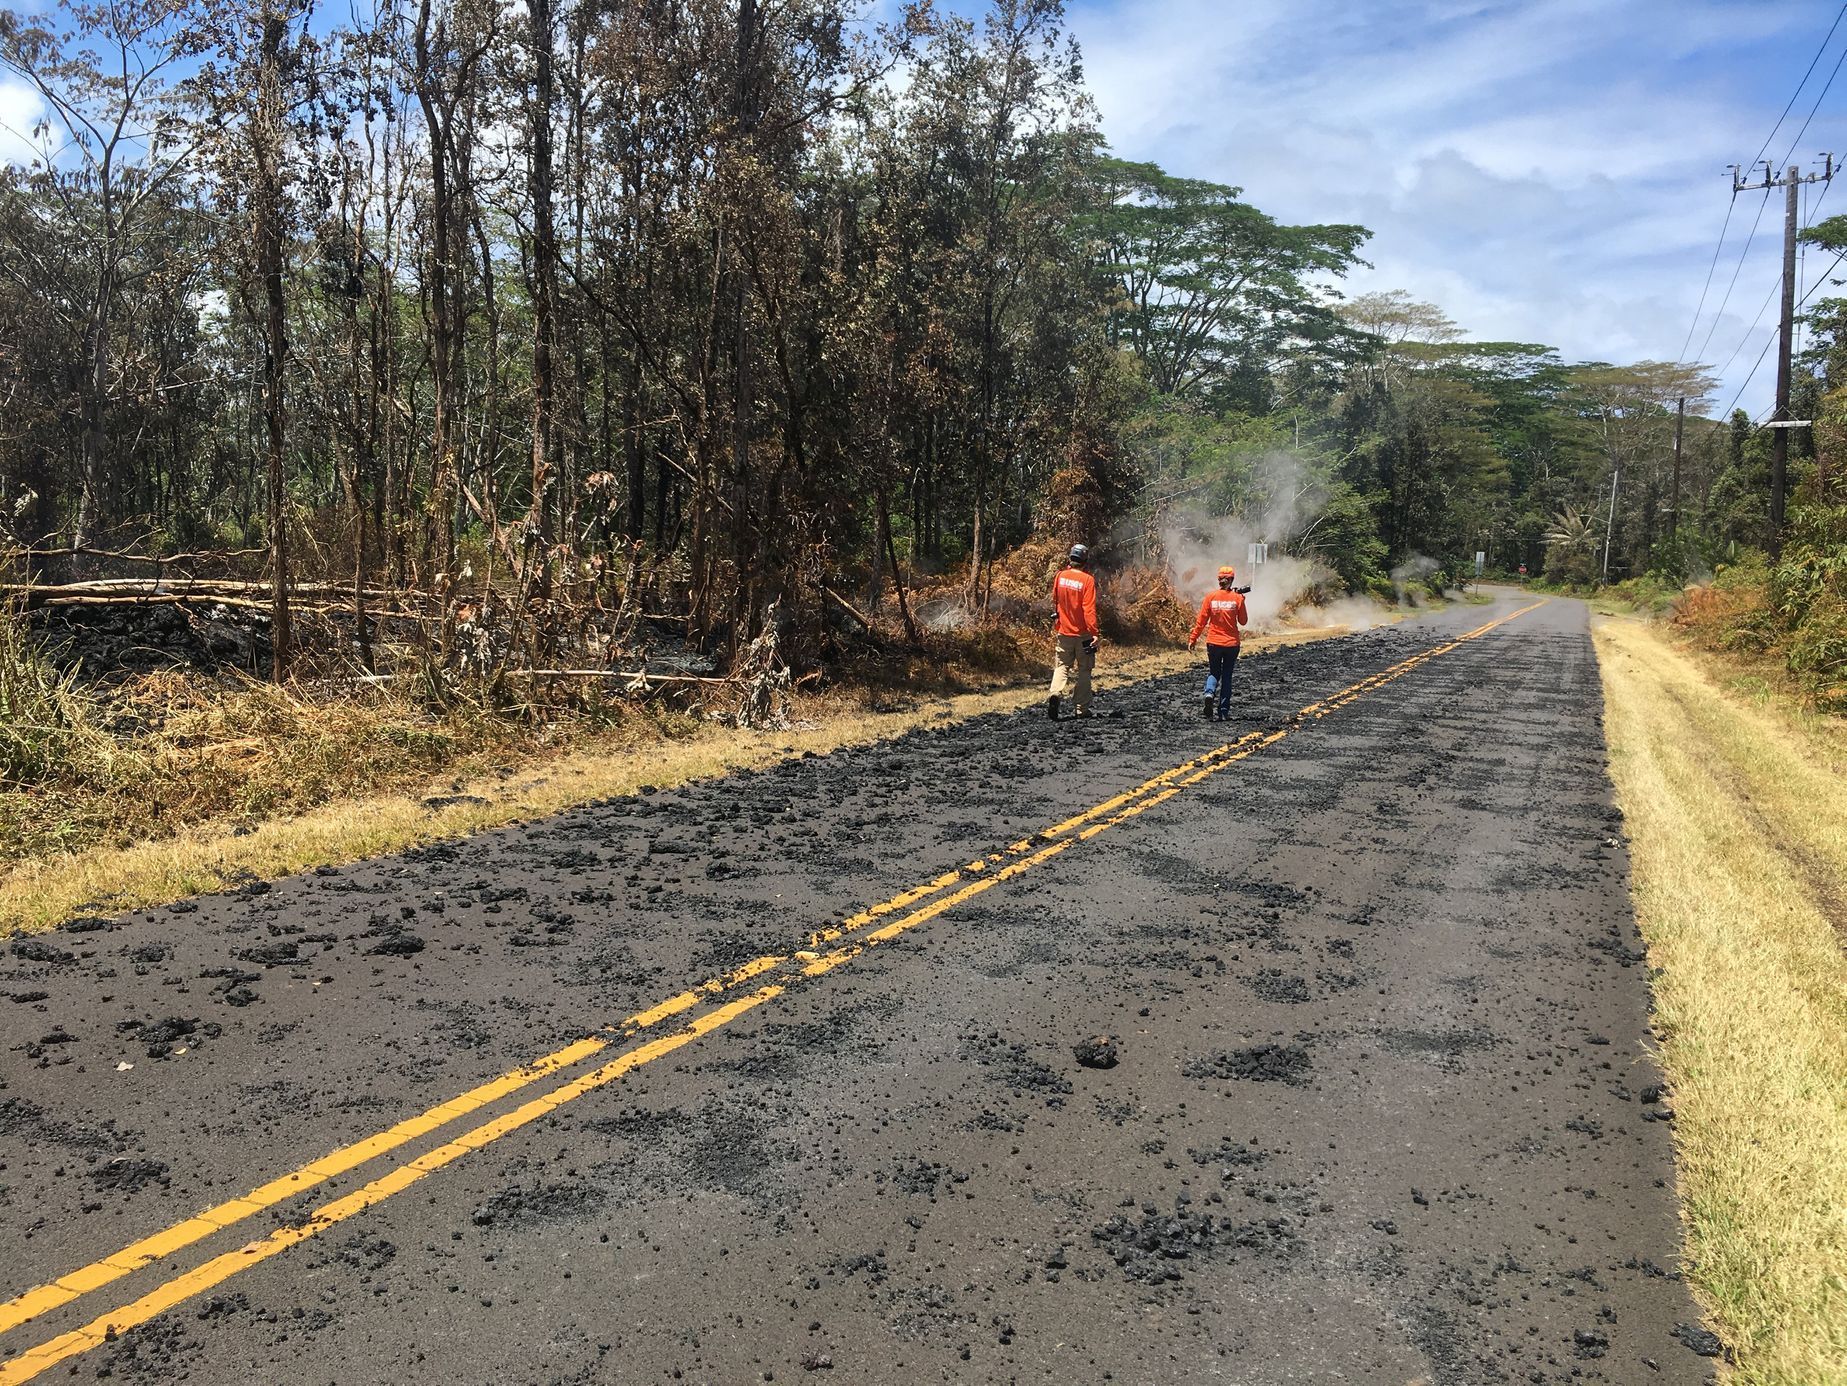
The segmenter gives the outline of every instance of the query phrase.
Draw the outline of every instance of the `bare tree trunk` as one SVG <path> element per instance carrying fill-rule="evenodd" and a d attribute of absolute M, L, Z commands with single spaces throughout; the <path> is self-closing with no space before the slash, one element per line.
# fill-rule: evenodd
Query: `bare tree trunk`
<path fill-rule="evenodd" d="M 531 497 L 527 541 L 529 588 L 535 596 L 549 596 L 549 570 L 553 533 L 547 493 L 557 474 L 557 431 L 554 416 L 553 338 L 557 271 L 557 249 L 552 200 L 553 183 L 552 122 L 553 88 L 553 45 L 551 0 L 527 0 L 534 79 L 529 104 L 529 153 L 528 184 L 533 206 L 533 408 L 531 430 Z"/>
<path fill-rule="evenodd" d="M 972 612 L 979 604 L 980 581 L 982 570 L 984 545 L 986 541 L 982 504 L 978 493 L 973 509 L 969 570 L 964 593 L 964 606 Z"/>
<path fill-rule="evenodd" d="M 264 12 L 256 106 L 252 129 L 255 159 L 255 225 L 258 265 L 264 288 L 265 330 L 264 394 L 272 604 L 271 616 L 272 678 L 279 683 L 287 678 L 293 651 L 288 588 L 290 578 L 285 463 L 286 427 L 285 374 L 288 354 L 283 277 L 283 212 L 284 102 L 281 48 L 287 30 L 284 15 L 272 8 Z"/>
<path fill-rule="evenodd" d="M 627 502 L 626 531 L 631 541 L 642 538 L 646 529 L 647 507 L 646 454 L 642 429 L 642 353 L 638 342 L 628 343 L 628 368 L 624 396 L 624 422 Z M 630 131 L 624 134 L 627 172 L 625 233 L 629 243 L 629 255 L 643 262 L 642 290 L 651 299 L 654 282 L 652 263 L 644 240 L 643 217 L 641 139 Z M 667 475 L 663 459 L 657 481 L 655 537 L 656 561 L 665 535 L 667 500 Z"/>
<path fill-rule="evenodd" d="M 867 610 L 876 615 L 882 598 L 884 582 L 884 570 L 889 537 L 889 519 L 881 493 L 875 520 L 875 532 L 872 559 L 865 599 Z"/>
<path fill-rule="evenodd" d="M 985 491 L 993 459 L 994 404 L 996 391 L 996 315 L 992 287 L 985 291 L 981 361 L 982 399 L 975 472 L 970 567 L 964 605 L 971 611 L 975 610 L 980 600 L 986 533 L 984 514 Z M 990 213 L 989 264 L 991 270 L 997 236 L 991 225 L 998 215 Z"/>
<path fill-rule="evenodd" d="M 907 599 L 903 575 L 901 570 L 889 520 L 889 513 L 886 499 L 882 494 L 879 502 L 881 510 L 881 527 L 884 537 L 885 552 L 890 565 L 897 603 L 908 640 L 914 645 L 921 640 Z"/>
<path fill-rule="evenodd" d="M 369 672 L 375 669 L 365 608 L 365 571 L 368 536 L 365 482 L 377 446 L 378 390 L 376 349 L 361 337 L 357 304 L 363 291 L 365 256 L 364 209 L 354 222 L 350 249 L 359 281 L 349 286 L 346 302 L 350 382 L 348 407 L 353 423 L 353 440 L 347 492 L 354 525 L 353 600 L 356 640 L 363 666 Z M 367 380 L 362 387 L 360 376 L 360 361 L 367 362 Z"/>
<path fill-rule="evenodd" d="M 641 366 L 639 356 L 631 350 L 624 392 L 623 423 L 626 482 L 626 535 L 632 540 L 642 538 L 646 524 L 647 481 L 640 412 Z"/>
<path fill-rule="evenodd" d="M 751 530 L 751 474 L 750 445 L 754 422 L 753 382 L 751 376 L 750 275 L 747 257 L 742 253 L 739 220 L 734 214 L 727 238 L 734 301 L 733 486 L 732 516 L 735 593 L 733 606 L 732 639 L 734 647 L 750 638 L 748 630 L 753 618 L 754 545 Z M 736 116 L 740 129 L 740 147 L 747 159 L 751 153 L 749 135 L 754 124 L 752 68 L 755 60 L 756 0 L 739 0 L 736 36 Z"/>
<path fill-rule="evenodd" d="M 81 549 L 90 542 L 96 525 L 106 443 L 103 412 L 108 370 L 108 305 L 114 293 L 111 270 L 107 268 L 99 278 L 96 310 L 89 328 L 85 363 L 83 401 L 82 470 L 78 511 L 75 523 L 73 546 Z"/>
<path fill-rule="evenodd" d="M 413 36 L 415 63 L 414 84 L 430 138 L 431 201 L 430 205 L 431 241 L 429 273 L 432 393 L 430 510 L 439 541 L 441 566 L 452 591 L 454 585 L 456 458 L 452 434 L 456 384 L 454 339 L 458 326 L 453 322 L 450 283 L 454 252 L 454 195 L 450 180 L 453 108 L 446 108 L 438 86 L 437 57 L 432 47 L 432 0 L 421 0 Z M 448 646 L 451 603 L 445 595 L 441 637 L 444 650 Z"/>

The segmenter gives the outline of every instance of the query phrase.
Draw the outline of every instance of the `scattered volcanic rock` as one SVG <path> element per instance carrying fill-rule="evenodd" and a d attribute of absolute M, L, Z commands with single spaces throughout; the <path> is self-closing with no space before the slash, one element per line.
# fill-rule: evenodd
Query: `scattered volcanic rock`
<path fill-rule="evenodd" d="M 1115 1067 L 1118 1061 L 1118 1048 L 1114 1039 L 1107 1036 L 1096 1036 L 1083 1040 L 1074 1046 L 1074 1055 L 1081 1066 L 1093 1069 L 1109 1069 Z"/>

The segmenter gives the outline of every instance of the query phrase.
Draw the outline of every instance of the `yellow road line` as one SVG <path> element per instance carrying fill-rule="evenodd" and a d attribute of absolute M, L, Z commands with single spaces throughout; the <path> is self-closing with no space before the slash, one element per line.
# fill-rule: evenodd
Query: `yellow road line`
<path fill-rule="evenodd" d="M 534 1082 L 598 1054 L 614 1043 L 697 1005 L 703 997 L 730 989 L 785 960 L 766 956 L 669 999 L 604 1031 L 608 1038 L 587 1036 L 404 1120 L 379 1133 L 340 1148 L 252 1190 L 141 1239 L 104 1258 L 0 1304 L 1 1334 L 264 1210 L 270 1208 L 489 1105 Z"/>
<path fill-rule="evenodd" d="M 771 985 L 698 1017 L 677 1033 L 665 1035 L 452 1140 L 392 1170 L 351 1193 L 318 1207 L 302 1222 L 286 1226 L 171 1279 L 136 1300 L 0 1365 L 0 1386 L 10 1386 L 30 1380 L 59 1363 L 100 1346 L 118 1335 L 255 1265 L 358 1214 L 472 1152 L 552 1112 L 567 1103 L 673 1051 L 781 994 L 783 987 Z"/>
<path fill-rule="evenodd" d="M 594 1056 L 614 1042 L 694 1007 L 702 999 L 731 989 L 786 960 L 782 955 L 764 955 L 725 976 L 708 980 L 602 1031 L 612 1038 L 587 1037 L 536 1059 L 380 1132 L 338 1149 L 244 1194 L 142 1239 L 50 1283 L 29 1289 L 0 1305 L 0 1335 L 248 1217 L 411 1142 L 559 1070 Z M 865 909 L 834 926 L 810 935 L 812 947 L 839 939 L 962 880 L 1031 850 L 1039 841 L 1054 838 L 1256 738 L 1254 732 L 1236 742 L 1217 747 L 986 858 L 979 859 Z"/>
<path fill-rule="evenodd" d="M 764 955 L 725 976 L 709 980 L 669 998 L 601 1032 L 553 1051 L 380 1132 L 338 1149 L 242 1195 L 179 1222 L 47 1284 L 31 1288 L 0 1305 L 0 1335 L 251 1216 L 407 1144 L 559 1070 L 594 1056 L 615 1042 L 692 1008 L 705 998 L 728 991 L 786 960 L 782 955 Z M 1062 834 L 1251 739 L 1247 738 L 1202 754 L 1008 848 L 895 895 L 811 936 L 813 946 L 839 939 L 972 875 L 1032 849 L 1037 841 Z"/>
<path fill-rule="evenodd" d="M 138 1241 L 100 1261 L 16 1297 L 0 1307 L 0 1331 L 8 1330 L 218 1231 L 254 1213 L 263 1210 L 462 1116 L 473 1112 L 526 1085 L 603 1049 L 607 1041 L 585 1039 L 494 1079 L 369 1138 L 353 1143 L 260 1187 Z"/>
<path fill-rule="evenodd" d="M 648 1043 L 386 1174 L 312 1214 L 306 1223 L 286 1228 L 180 1276 L 121 1309 L 0 1366 L 0 1385 L 24 1381 L 191 1296 L 398 1191 L 437 1168 L 723 1024 L 783 992 L 774 984 L 695 1019 L 686 1029 Z M 1388 668 L 1300 710 L 1283 729 L 1252 733 L 1184 762 L 1041 833 L 1059 839 L 1033 852 L 1030 838 L 863 911 L 816 940 L 835 940 L 881 916 L 947 888 L 965 873 L 982 872 L 970 884 L 825 956 L 801 959 L 803 976 L 815 977 L 1137 815 L 1288 736 L 1311 717 L 1316 719 L 1541 605 L 1543 599 Z M 578 1041 L 431 1109 L 130 1246 L 0 1306 L 0 1333 L 18 1326 L 250 1216 L 605 1049 L 615 1040 L 591 1037 Z M 791 960 L 785 956 L 767 955 L 639 1013 L 605 1032 L 623 1039 Z M 987 866 L 1016 858 L 989 875 Z"/>

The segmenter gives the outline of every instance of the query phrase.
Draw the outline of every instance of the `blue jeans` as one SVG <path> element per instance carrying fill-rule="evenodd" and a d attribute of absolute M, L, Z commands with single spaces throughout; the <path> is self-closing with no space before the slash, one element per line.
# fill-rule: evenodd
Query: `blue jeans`
<path fill-rule="evenodd" d="M 1229 708 L 1231 678 L 1239 651 L 1239 646 L 1207 645 L 1209 670 L 1205 686 L 1205 697 L 1210 699 L 1217 695 L 1217 711 L 1220 716 L 1226 715 Z"/>

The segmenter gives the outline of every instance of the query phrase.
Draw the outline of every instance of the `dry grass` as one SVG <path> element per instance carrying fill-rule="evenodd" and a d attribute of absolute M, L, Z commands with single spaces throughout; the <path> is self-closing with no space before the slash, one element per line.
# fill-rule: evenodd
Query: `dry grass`
<path fill-rule="evenodd" d="M 66 757 L 48 773 L 0 792 L 0 867 L 100 847 L 123 847 L 215 819 L 244 826 L 305 811 L 352 794 L 416 787 L 442 768 L 466 775 L 520 760 L 542 744 L 541 732 L 504 717 L 434 713 L 411 700 L 370 691 L 318 697 L 262 684 L 163 674 L 139 679 L 131 697 L 89 709 L 86 733 L 104 749 L 81 758 Z"/>
<path fill-rule="evenodd" d="M 1797 715 L 1778 700 L 1752 704 L 1729 693 L 1693 658 L 1638 621 L 1608 620 L 1596 632 L 1603 676 L 1612 774 L 1632 838 L 1636 908 L 1653 967 L 1663 1063 L 1672 1084 L 1690 1280 L 1737 1358 L 1733 1380 L 1770 1386 L 1816 1386 L 1847 1381 L 1847 780 L 1847 735 L 1838 725 Z"/>
<path fill-rule="evenodd" d="M 0 611 L 0 869 L 97 849 L 123 849 L 204 826 L 249 829 L 338 801 L 385 794 L 429 794 L 438 775 L 457 793 L 464 782 L 542 764 L 570 746 L 595 745 L 603 755 L 683 740 L 711 724 L 697 712 L 637 703 L 598 686 L 562 690 L 586 700 L 534 716 L 458 702 L 444 711 L 422 698 L 408 680 L 377 689 L 345 683 L 279 688 L 256 681 L 179 672 L 139 676 L 105 694 L 78 687 L 24 643 L 9 654 L 4 637 L 24 631 Z M 1006 626 L 985 626 L 951 636 L 932 636 L 921 651 L 892 645 L 837 663 L 835 683 L 872 704 L 909 705 L 920 692 L 946 696 L 996 687 L 1029 676 L 1044 656 Z M 839 706 L 838 694 L 820 704 Z"/>
<path fill-rule="evenodd" d="M 258 703 L 184 709 L 173 724 L 204 740 L 175 753 L 196 757 L 182 774 L 167 772 L 149 779 L 193 807 L 230 804 L 152 835 L 125 826 L 152 820 L 124 811 L 118 790 L 86 801 L 81 787 L 0 797 L 15 816 L 36 814 L 39 849 L 0 871 L 0 934 L 50 928 L 78 914 L 154 906 L 254 878 L 271 878 L 325 864 L 351 861 L 565 810 L 581 803 L 635 792 L 643 783 L 665 787 L 785 758 L 890 737 L 908 729 L 1028 706 L 1044 696 L 1037 680 L 1028 686 L 950 696 L 918 696 L 877 689 L 845 690 L 797 702 L 789 731 L 742 731 L 680 716 L 637 712 L 598 727 L 585 723 L 526 731 L 490 724 L 444 728 L 350 705 L 321 707 L 260 689 L 241 695 Z M 1098 672 L 1101 688 L 1196 666 L 1198 657 L 1171 649 L 1127 658 Z M 1252 641 L 1253 651 L 1322 638 L 1339 631 L 1296 632 Z M 78 849 L 55 850 L 61 833 L 87 832 L 92 840 Z M 83 812 L 108 828 L 102 835 L 68 825 Z M 175 803 L 165 810 L 170 822 L 187 806 Z"/>

